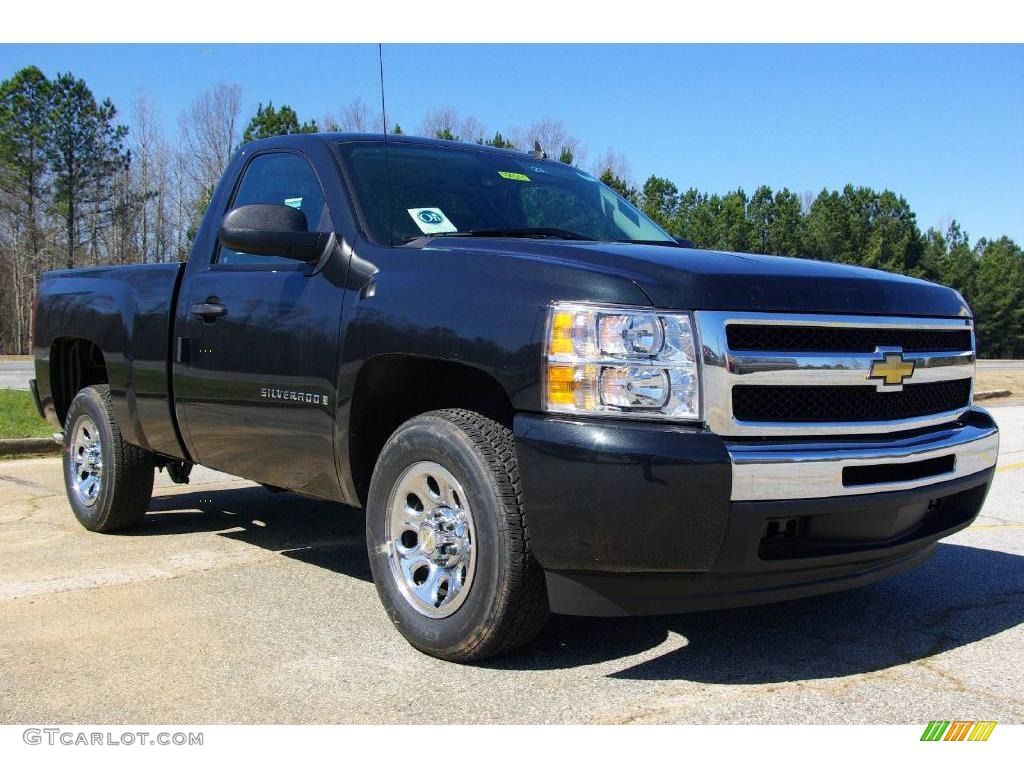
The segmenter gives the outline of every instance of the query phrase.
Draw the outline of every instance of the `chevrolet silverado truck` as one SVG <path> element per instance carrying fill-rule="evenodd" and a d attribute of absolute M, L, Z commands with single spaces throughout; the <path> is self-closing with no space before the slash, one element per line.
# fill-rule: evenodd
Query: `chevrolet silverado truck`
<path fill-rule="evenodd" d="M 444 659 L 469 662 L 504 652 L 534 638 L 551 612 L 597 616 L 673 613 L 789 600 L 867 584 L 925 563 L 940 539 L 971 524 L 983 504 L 998 456 L 997 426 L 972 400 L 976 352 L 971 311 L 956 291 L 904 276 L 820 261 L 702 250 L 675 239 L 593 176 L 543 155 L 407 137 L 313 133 L 254 141 L 238 150 L 213 195 L 186 262 L 49 271 L 40 281 L 34 325 L 35 395 L 39 411 L 63 431 L 63 465 L 70 507 L 85 529 L 123 531 L 144 522 L 156 469 L 183 483 L 197 463 L 297 494 L 364 509 L 369 561 L 382 604 L 398 630 L 418 649 Z"/>

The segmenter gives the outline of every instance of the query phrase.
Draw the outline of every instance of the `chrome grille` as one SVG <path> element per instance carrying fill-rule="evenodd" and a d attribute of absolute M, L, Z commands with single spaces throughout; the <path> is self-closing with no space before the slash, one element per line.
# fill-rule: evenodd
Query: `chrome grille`
<path fill-rule="evenodd" d="M 950 422 L 970 408 L 975 364 L 973 329 L 970 318 L 950 319 L 898 317 L 830 316 L 702 311 L 695 313 L 702 347 L 705 418 L 711 430 L 724 436 L 866 434 L 890 432 Z M 876 375 L 876 366 L 883 372 L 890 359 L 913 364 L 913 373 L 901 383 Z"/>

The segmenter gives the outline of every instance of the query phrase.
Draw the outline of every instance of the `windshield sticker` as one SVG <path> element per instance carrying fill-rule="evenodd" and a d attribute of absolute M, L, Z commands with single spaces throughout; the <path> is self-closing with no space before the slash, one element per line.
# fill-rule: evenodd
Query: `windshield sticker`
<path fill-rule="evenodd" d="M 298 209 L 300 209 L 302 204 L 303 198 L 301 197 L 294 198 L 288 198 L 284 200 L 284 205 L 287 206 Z"/>
<path fill-rule="evenodd" d="M 430 207 L 426 208 L 414 208 L 406 209 L 416 224 L 423 233 L 430 234 L 449 232 L 456 232 L 458 230 L 439 208 Z"/>
<path fill-rule="evenodd" d="M 498 171 L 499 176 L 505 179 L 529 182 L 530 178 L 526 175 L 522 173 L 506 171 Z"/>

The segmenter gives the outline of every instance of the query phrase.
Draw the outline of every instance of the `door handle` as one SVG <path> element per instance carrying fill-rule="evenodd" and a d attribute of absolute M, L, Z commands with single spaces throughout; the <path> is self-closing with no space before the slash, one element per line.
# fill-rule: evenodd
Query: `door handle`
<path fill-rule="evenodd" d="M 212 322 L 218 318 L 227 314 L 227 308 L 223 305 L 215 301 L 208 300 L 205 302 L 194 304 L 190 307 L 190 314 L 200 317 L 206 322 Z"/>

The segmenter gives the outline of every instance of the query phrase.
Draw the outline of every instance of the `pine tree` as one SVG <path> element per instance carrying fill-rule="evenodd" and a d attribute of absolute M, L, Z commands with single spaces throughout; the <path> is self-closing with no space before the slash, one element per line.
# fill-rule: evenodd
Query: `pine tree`
<path fill-rule="evenodd" d="M 17 352 L 27 349 L 30 297 L 33 287 L 31 277 L 43 267 L 43 240 L 44 216 L 49 196 L 46 186 L 45 142 L 51 95 L 50 83 L 41 71 L 34 66 L 22 69 L 10 79 L 0 84 L 0 207 L 8 237 L 4 238 L 0 231 L 0 240 L 6 240 L 7 257 L 11 260 L 11 306 L 0 308 L 11 328 L 10 334 Z"/>
<path fill-rule="evenodd" d="M 87 212 L 92 218 L 92 233 L 94 241 L 100 229 L 108 225 L 114 203 L 107 195 L 108 185 L 130 162 L 129 154 L 122 146 L 128 128 L 115 123 L 117 112 L 109 98 L 98 104 L 84 81 L 66 72 L 52 82 L 52 98 L 46 134 L 45 155 L 54 175 L 54 206 L 62 215 L 66 248 L 66 267 L 74 267 L 79 241 L 79 227 Z"/>
<path fill-rule="evenodd" d="M 636 190 L 632 187 L 623 179 L 617 175 L 610 169 L 605 169 L 599 177 L 601 182 L 605 184 L 627 200 L 635 204 L 638 200 L 638 195 Z"/>
<path fill-rule="evenodd" d="M 1019 246 L 1006 236 L 994 241 L 980 240 L 975 249 L 979 259 L 976 282 L 976 294 L 973 303 L 979 351 L 983 357 L 1024 357 L 1024 253 Z"/>
<path fill-rule="evenodd" d="M 251 119 L 243 134 L 243 141 L 246 142 L 275 136 L 318 132 L 318 128 L 315 120 L 300 124 L 296 113 L 289 105 L 282 105 L 279 109 L 275 109 L 271 101 L 265 108 L 262 103 L 258 105 L 257 113 Z"/>
<path fill-rule="evenodd" d="M 493 137 L 484 141 L 484 145 L 505 149 L 514 149 L 512 142 L 505 138 L 500 131 L 497 131 Z"/>
<path fill-rule="evenodd" d="M 673 231 L 673 223 L 679 201 L 679 191 L 675 184 L 665 178 L 651 175 L 644 184 L 641 193 L 641 207 L 644 213 L 668 231 Z"/>

